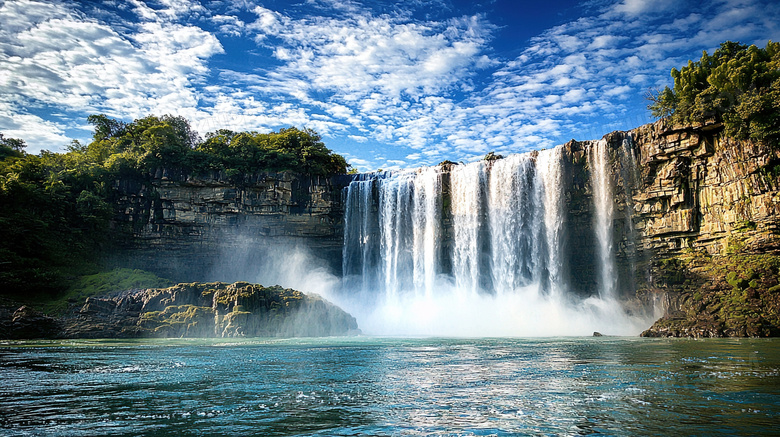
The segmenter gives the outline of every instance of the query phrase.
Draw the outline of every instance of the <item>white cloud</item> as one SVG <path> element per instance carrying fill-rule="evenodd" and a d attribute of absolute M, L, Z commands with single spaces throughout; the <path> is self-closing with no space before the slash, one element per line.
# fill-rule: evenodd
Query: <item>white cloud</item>
<path fill-rule="evenodd" d="M 67 145 L 71 140 L 65 135 L 61 126 L 56 123 L 42 119 L 43 118 L 30 114 L 20 114 L 15 109 L 10 107 L 2 102 L 0 102 L 0 124 L 3 135 L 9 138 L 19 138 L 24 140 L 27 145 L 26 151 L 30 153 L 37 153 L 42 150 L 47 149 L 52 149 Z M 43 147 L 40 145 L 50 145 Z"/>
<path fill-rule="evenodd" d="M 676 0 L 623 0 L 622 2 L 614 6 L 613 11 L 630 17 L 636 17 L 642 14 L 653 13 L 660 13 L 675 5 Z"/>
<path fill-rule="evenodd" d="M 376 93 L 390 99 L 442 92 L 455 85 L 458 81 L 471 75 L 475 66 L 488 63 L 481 52 L 485 49 L 492 28 L 479 17 L 464 17 L 442 22 L 415 22 L 397 17 L 357 14 L 344 17 L 318 17 L 296 20 L 259 6 L 255 11 L 259 18 L 246 27 L 258 32 L 258 40 L 273 47 L 275 57 L 286 64 L 275 71 L 276 75 L 282 81 L 292 78 L 305 78 L 311 90 L 324 90 L 337 93 L 338 97 L 347 101 L 357 101 Z"/>
<path fill-rule="evenodd" d="M 396 7 L 383 13 L 356 1 L 310 0 L 281 9 L 254 1 L 209 2 L 167 0 L 114 2 L 115 9 L 95 13 L 79 3 L 9 0 L 0 4 L 0 129 L 37 144 L 67 144 L 65 132 L 80 129 L 87 113 L 101 112 L 127 120 L 153 113 L 176 113 L 190 118 L 197 130 L 204 132 L 218 128 L 265 131 L 291 125 L 313 127 L 330 140 L 360 146 L 347 157 L 362 169 L 477 159 L 489 150 L 507 153 L 549 147 L 573 137 L 585 139 L 605 134 L 599 130 L 630 127 L 627 114 L 646 103 L 640 98 L 647 87 L 670 84 L 669 70 L 728 39 L 762 43 L 777 35 L 780 12 L 774 3 L 749 0 L 706 0 L 699 6 L 665 0 L 650 2 L 635 0 L 591 2 L 580 17 L 547 30 L 528 41 L 517 41 L 518 56 L 505 60 L 490 45 L 498 29 L 483 15 L 441 14 L 436 20 Z M 220 54 L 235 56 L 229 44 L 255 45 L 240 58 L 214 68 Z M 643 118 L 632 115 L 631 124 Z"/>
<path fill-rule="evenodd" d="M 136 13 L 141 19 L 149 21 L 172 21 L 191 16 L 207 15 L 209 11 L 196 0 L 156 0 L 161 8 L 156 8 L 149 7 L 143 0 L 130 0 L 129 3 L 133 6 Z"/>
<path fill-rule="evenodd" d="M 161 20 L 141 22 L 132 35 L 124 35 L 108 25 L 84 17 L 62 4 L 27 1 L 23 2 L 7 2 L 0 7 L 0 21 L 16 23 L 12 32 L 0 27 L 0 58 L 5 60 L 0 78 L 0 93 L 13 112 L 26 115 L 29 107 L 50 106 L 74 112 L 103 112 L 119 118 L 135 118 L 154 113 L 171 113 L 194 117 L 201 116 L 202 112 L 197 109 L 199 94 L 193 85 L 201 83 L 208 72 L 205 60 L 224 49 L 215 37 L 197 27 L 171 23 Z M 139 8 L 147 18 L 150 11 Z M 35 13 L 25 13 L 28 7 Z M 192 6 L 187 11 L 198 10 Z M 184 13 L 181 8 L 175 13 Z"/>
<path fill-rule="evenodd" d="M 224 15 L 218 14 L 210 17 L 210 21 L 218 26 L 220 33 L 235 37 L 241 36 L 244 32 L 246 25 L 246 23 L 237 17 L 230 15 Z"/>
<path fill-rule="evenodd" d="M 603 97 L 617 97 L 624 96 L 633 90 L 632 86 L 624 85 L 622 86 L 608 87 L 603 93 Z"/>

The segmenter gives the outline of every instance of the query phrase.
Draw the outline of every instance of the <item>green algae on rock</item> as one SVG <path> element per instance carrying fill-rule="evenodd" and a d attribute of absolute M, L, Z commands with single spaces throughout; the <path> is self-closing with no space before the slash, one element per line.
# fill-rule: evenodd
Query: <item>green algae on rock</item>
<path fill-rule="evenodd" d="M 76 316 L 66 321 L 64 336 L 73 338 L 182 337 L 309 337 L 353 334 L 359 332 L 355 318 L 319 296 L 277 286 L 270 287 L 242 282 L 230 284 L 216 282 L 212 283 L 184 283 L 166 288 L 136 290 L 100 298 L 88 298 Z"/>

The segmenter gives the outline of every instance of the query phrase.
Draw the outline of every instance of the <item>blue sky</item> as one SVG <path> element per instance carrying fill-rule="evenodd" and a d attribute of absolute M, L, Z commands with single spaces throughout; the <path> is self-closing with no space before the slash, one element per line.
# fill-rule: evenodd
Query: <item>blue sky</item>
<path fill-rule="evenodd" d="M 444 160 L 471 161 L 491 151 L 506 154 L 551 147 L 573 139 L 596 139 L 613 130 L 624 130 L 651 121 L 644 98 L 648 89 L 671 85 L 670 70 L 729 39 L 763 47 L 768 40 L 780 40 L 780 5 L 776 1 L 724 0 L 451 1 L 219 0 L 120 0 L 66 1 L 0 0 L 0 133 L 27 141 L 28 151 L 61 150 L 74 138 L 87 143 L 92 133 L 85 117 L 97 112 L 128 121 L 151 114 L 184 115 L 201 135 L 217 129 L 269 131 L 289 126 L 308 127 L 320 132 L 326 144 L 360 170 L 404 168 L 435 164 Z"/>

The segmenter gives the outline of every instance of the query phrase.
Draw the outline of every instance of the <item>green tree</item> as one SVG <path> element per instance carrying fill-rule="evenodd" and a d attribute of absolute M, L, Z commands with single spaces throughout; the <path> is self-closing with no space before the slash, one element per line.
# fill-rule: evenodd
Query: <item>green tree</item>
<path fill-rule="evenodd" d="M 667 87 L 660 91 L 649 93 L 648 98 L 651 102 L 648 107 L 654 117 L 668 117 L 675 123 L 688 124 L 713 119 L 723 122 L 727 134 L 741 139 L 772 140 L 780 139 L 780 99 L 780 43 L 769 41 L 763 50 L 754 45 L 748 46 L 735 42 L 726 41 L 711 55 L 704 51 L 699 61 L 689 61 L 687 65 L 678 70 L 674 67 L 670 72 L 674 82 L 673 90 Z"/>
<path fill-rule="evenodd" d="M 22 153 L 26 145 L 24 141 L 20 139 L 12 138 L 7 138 L 0 132 L 0 147 L 11 149 L 13 151 L 17 152 Z"/>
<path fill-rule="evenodd" d="M 87 121 L 94 126 L 93 139 L 97 141 L 113 138 L 120 136 L 123 134 L 127 126 L 127 124 L 121 121 L 110 118 L 104 114 L 95 114 L 87 116 Z"/>

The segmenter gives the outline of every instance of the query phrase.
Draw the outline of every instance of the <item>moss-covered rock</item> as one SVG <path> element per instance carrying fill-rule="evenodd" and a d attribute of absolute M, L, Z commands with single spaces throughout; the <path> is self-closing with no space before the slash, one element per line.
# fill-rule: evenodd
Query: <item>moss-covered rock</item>
<path fill-rule="evenodd" d="M 316 295 L 307 295 L 298 291 L 277 286 L 269 287 L 241 282 L 231 284 L 217 283 L 182 283 L 166 288 L 140 290 L 102 298 L 89 298 L 76 317 L 68 321 L 66 332 L 68 337 L 257 337 L 277 337 L 345 335 L 358 332 L 355 319 L 339 308 Z"/>
<path fill-rule="evenodd" d="M 641 335 L 650 337 L 764 337 L 780 335 L 780 296 L 777 285 L 780 278 L 780 253 L 770 252 L 766 253 L 742 253 L 711 257 L 690 255 L 680 256 L 674 264 L 677 274 L 693 279 L 679 286 L 666 288 L 667 314 Z"/>

